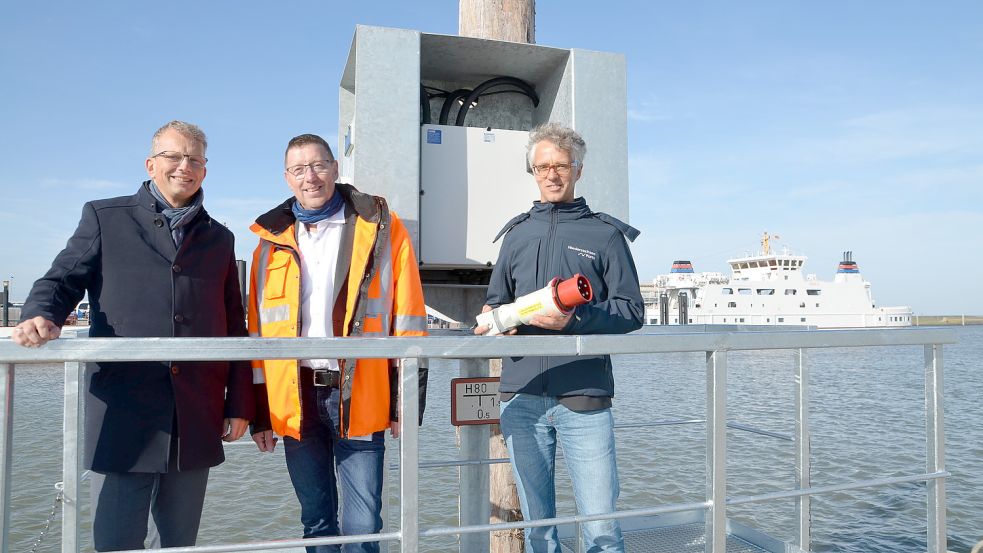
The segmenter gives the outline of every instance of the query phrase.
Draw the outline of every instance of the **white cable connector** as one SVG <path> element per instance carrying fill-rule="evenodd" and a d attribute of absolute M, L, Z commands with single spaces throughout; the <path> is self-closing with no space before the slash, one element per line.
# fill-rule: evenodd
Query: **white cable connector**
<path fill-rule="evenodd" d="M 487 326 L 491 329 L 484 335 L 491 336 L 500 334 L 524 324 L 528 324 L 534 315 L 567 315 L 577 306 L 588 302 L 593 298 L 591 285 L 585 276 L 578 274 L 563 281 L 557 276 L 544 288 L 517 298 L 513 303 L 502 305 L 490 311 L 479 314 L 476 318 L 477 326 Z"/>

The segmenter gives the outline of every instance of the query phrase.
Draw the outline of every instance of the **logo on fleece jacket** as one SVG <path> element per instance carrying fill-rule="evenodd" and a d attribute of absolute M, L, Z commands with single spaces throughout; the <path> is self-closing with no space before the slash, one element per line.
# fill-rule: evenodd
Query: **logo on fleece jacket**
<path fill-rule="evenodd" d="M 572 251 L 576 254 L 580 256 L 592 260 L 596 260 L 597 253 L 586 249 L 568 245 L 567 248 Z"/>

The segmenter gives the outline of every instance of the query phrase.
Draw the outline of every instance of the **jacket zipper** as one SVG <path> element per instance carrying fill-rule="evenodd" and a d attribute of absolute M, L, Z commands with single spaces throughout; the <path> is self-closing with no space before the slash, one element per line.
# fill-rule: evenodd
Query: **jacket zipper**
<path fill-rule="evenodd" d="M 551 205 L 550 210 L 550 223 L 548 235 L 547 254 L 547 260 L 545 276 L 546 282 L 536 284 L 540 287 L 544 286 L 553 278 L 552 271 L 552 264 L 554 253 L 554 244 L 556 236 L 557 216 L 556 205 Z M 544 387 L 543 391 L 545 395 L 549 388 L 548 374 L 549 356 L 542 356 L 540 359 L 540 373 L 543 377 Z"/>

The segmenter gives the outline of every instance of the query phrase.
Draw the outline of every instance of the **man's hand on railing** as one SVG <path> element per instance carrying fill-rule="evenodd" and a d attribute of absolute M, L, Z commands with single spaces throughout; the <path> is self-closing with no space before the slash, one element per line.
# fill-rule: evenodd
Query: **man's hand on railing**
<path fill-rule="evenodd" d="M 400 430 L 399 421 L 390 421 L 390 429 L 391 435 L 393 439 L 399 439 Z"/>
<path fill-rule="evenodd" d="M 223 421 L 223 426 L 224 432 L 222 439 L 227 442 L 233 442 L 239 439 L 245 432 L 248 426 L 248 420 L 240 418 L 225 418 Z"/>
<path fill-rule="evenodd" d="M 32 318 L 17 325 L 12 332 L 11 340 L 19 345 L 27 347 L 40 347 L 49 341 L 60 337 L 61 328 L 53 322 L 45 319 L 40 316 Z"/>
<path fill-rule="evenodd" d="M 252 438 L 261 452 L 273 452 L 278 440 L 273 434 L 272 430 L 266 430 L 252 434 Z"/>

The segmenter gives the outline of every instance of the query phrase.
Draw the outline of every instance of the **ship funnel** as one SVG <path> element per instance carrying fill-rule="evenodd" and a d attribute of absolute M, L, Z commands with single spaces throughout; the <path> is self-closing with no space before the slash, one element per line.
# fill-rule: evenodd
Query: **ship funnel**
<path fill-rule="evenodd" d="M 859 267 L 853 260 L 852 251 L 845 251 L 843 254 L 843 259 L 839 264 L 837 272 L 838 274 L 842 273 L 851 274 L 859 273 Z"/>
<path fill-rule="evenodd" d="M 694 273 L 693 264 L 688 260 L 677 260 L 672 263 L 671 273 Z"/>

